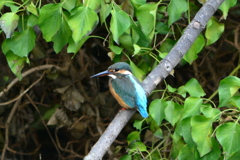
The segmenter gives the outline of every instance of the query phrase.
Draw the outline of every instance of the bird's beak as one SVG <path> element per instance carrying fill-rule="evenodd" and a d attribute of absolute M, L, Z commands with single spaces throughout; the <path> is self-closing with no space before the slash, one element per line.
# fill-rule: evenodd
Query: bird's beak
<path fill-rule="evenodd" d="M 102 72 L 101 72 L 90 77 L 90 78 L 97 77 L 106 76 L 110 74 L 112 74 L 112 72 L 110 72 L 107 70 Z"/>

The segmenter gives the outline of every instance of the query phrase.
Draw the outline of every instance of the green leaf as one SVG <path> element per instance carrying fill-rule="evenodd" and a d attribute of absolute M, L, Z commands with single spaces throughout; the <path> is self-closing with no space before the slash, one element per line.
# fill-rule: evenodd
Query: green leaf
<path fill-rule="evenodd" d="M 28 61 L 27 57 L 21 57 L 17 55 L 10 51 L 6 54 L 6 60 L 7 58 L 8 65 L 11 70 L 18 78 L 20 81 L 22 78 L 21 71 L 24 66 L 25 62 Z"/>
<path fill-rule="evenodd" d="M 75 55 L 82 46 L 83 44 L 84 43 L 88 40 L 89 36 L 87 36 L 83 38 L 80 40 L 81 41 L 76 44 L 72 38 L 70 36 L 69 43 L 67 50 L 68 53 L 75 53 Z"/>
<path fill-rule="evenodd" d="M 123 47 L 125 49 L 126 49 L 131 53 L 132 53 L 134 49 L 133 48 L 133 43 L 132 38 L 130 34 L 125 33 L 119 37 L 119 42 L 122 48 Z"/>
<path fill-rule="evenodd" d="M 230 156 L 239 151 L 240 151 L 240 125 L 237 123 L 230 122 L 226 123 L 217 128 L 216 135 L 217 139 L 220 143 L 222 145 L 223 149 L 227 156 Z"/>
<path fill-rule="evenodd" d="M 71 13 L 72 16 L 69 19 L 68 23 L 70 27 L 73 32 L 73 36 L 72 34 L 73 39 L 75 42 L 76 43 L 80 42 L 83 38 L 91 33 L 97 25 L 99 20 L 97 14 L 90 8 L 83 6 L 82 6 L 73 10 Z"/>
<path fill-rule="evenodd" d="M 171 101 L 168 101 L 167 103 L 167 107 L 165 109 L 165 119 L 169 122 L 170 122 L 172 126 L 174 126 L 176 122 L 180 119 L 183 108 L 183 106 L 179 104 L 175 103 Z"/>
<path fill-rule="evenodd" d="M 153 119 L 154 119 L 158 126 L 162 123 L 162 121 L 165 117 L 165 113 L 164 111 L 167 106 L 167 102 L 164 100 L 160 99 L 156 99 L 152 101 L 149 107 L 149 113 Z"/>
<path fill-rule="evenodd" d="M 35 4 L 31 2 L 27 7 L 27 9 L 28 11 L 36 16 L 38 16 L 38 11 L 35 5 L 33 5 Z"/>
<path fill-rule="evenodd" d="M 224 30 L 224 25 L 223 23 L 219 23 L 217 19 L 214 17 L 213 17 L 208 21 L 206 29 L 205 36 L 207 39 L 207 44 L 205 45 L 209 45 L 217 41 L 220 37 Z"/>
<path fill-rule="evenodd" d="M 177 91 L 177 89 L 172 87 L 169 85 L 167 85 L 167 87 L 168 91 L 173 93 Z"/>
<path fill-rule="evenodd" d="M 156 31 L 157 33 L 165 35 L 169 33 L 170 31 L 169 27 L 167 26 L 168 25 L 162 22 L 158 22 L 157 20 L 156 25 Z"/>
<path fill-rule="evenodd" d="M 148 47 L 150 43 L 150 42 L 149 38 L 146 37 L 142 31 L 140 27 L 141 26 L 138 26 L 132 25 L 132 34 L 133 44 L 136 44 L 141 47 Z"/>
<path fill-rule="evenodd" d="M 33 27 L 37 25 L 38 23 L 38 17 L 32 14 L 28 17 L 27 24 L 28 27 Z"/>
<path fill-rule="evenodd" d="M 148 3 L 141 6 L 137 9 L 136 16 L 140 24 L 142 32 L 144 33 L 146 37 L 147 37 L 151 40 L 153 38 L 155 30 L 156 17 L 157 7 L 158 9 L 158 4 L 156 3 Z"/>
<path fill-rule="evenodd" d="M 6 38 L 10 38 L 12 34 L 17 27 L 18 25 L 19 17 L 16 13 L 12 12 L 8 12 L 10 13 L 6 13 L 1 16 L 0 21 L 0 26 L 6 35 Z"/>
<path fill-rule="evenodd" d="M 171 136 L 171 137 L 173 141 L 172 145 L 171 154 L 172 159 L 176 160 L 178 157 L 180 150 L 184 147 L 185 143 L 180 135 L 176 132 L 174 132 Z"/>
<path fill-rule="evenodd" d="M 183 58 L 189 63 L 191 64 L 194 60 L 196 60 L 198 56 L 197 55 L 202 49 L 205 45 L 205 40 L 202 34 L 200 34 L 196 40 L 185 55 L 184 56 Z"/>
<path fill-rule="evenodd" d="M 10 44 L 11 39 L 6 39 L 2 42 L 1 49 L 2 47 L 2 52 L 6 55 L 10 50 L 9 44 Z"/>
<path fill-rule="evenodd" d="M 141 130 L 142 128 L 142 124 L 144 121 L 145 120 L 138 121 L 140 120 L 135 120 L 133 124 L 133 125 L 136 129 Z"/>
<path fill-rule="evenodd" d="M 141 51 L 141 46 L 140 48 L 137 44 L 133 44 L 134 50 L 134 52 L 133 56 L 137 54 Z"/>
<path fill-rule="evenodd" d="M 4 5 L 10 8 L 11 12 L 16 12 L 14 13 L 18 12 L 19 8 L 19 5 L 16 6 L 15 4 L 17 4 L 12 0 L 6 0 L 2 1 L 4 0 L 0 0 L 4 3 Z M 5 1 L 5 3 L 3 2 Z"/>
<path fill-rule="evenodd" d="M 54 42 L 54 46 L 53 47 L 55 52 L 57 53 L 61 51 L 64 45 L 68 43 L 69 42 L 69 38 L 71 35 L 71 31 L 66 21 L 64 20 L 63 20 L 60 28 L 54 36 L 53 35 L 52 41 Z"/>
<path fill-rule="evenodd" d="M 196 152 L 195 154 L 195 149 L 192 149 L 188 146 L 190 145 L 185 144 L 187 145 L 184 145 L 181 149 L 177 158 L 179 160 L 193 160 L 197 159 L 195 156 Z"/>
<path fill-rule="evenodd" d="M 212 137 L 211 139 L 212 141 L 212 148 L 211 152 L 210 152 L 202 157 L 201 160 L 219 160 L 221 155 L 221 150 L 219 144 L 215 139 L 215 138 Z"/>
<path fill-rule="evenodd" d="M 185 98 L 186 98 L 187 90 L 186 92 L 185 86 L 180 86 L 177 91 L 178 94 Z"/>
<path fill-rule="evenodd" d="M 10 48 L 14 53 L 14 54 L 19 56 L 20 57 L 27 57 L 30 51 L 34 48 L 35 44 L 36 36 L 34 30 L 32 28 L 28 28 L 21 33 L 17 35 L 12 37 L 12 39 L 9 43 Z"/>
<path fill-rule="evenodd" d="M 130 26 L 130 19 L 128 14 L 123 11 L 119 9 L 119 7 L 114 5 L 113 10 L 111 12 L 112 17 L 111 18 L 110 27 L 110 31 L 111 31 L 113 36 L 113 40 L 118 44 L 119 44 L 119 38 Z"/>
<path fill-rule="evenodd" d="M 135 131 L 131 132 L 127 137 L 127 141 L 129 145 L 132 141 L 136 141 L 136 140 L 140 141 L 140 132 L 138 131 Z"/>
<path fill-rule="evenodd" d="M 176 21 L 179 20 L 183 12 L 186 12 L 188 9 L 188 4 L 186 0 L 171 0 L 171 2 L 169 3 L 167 11 L 169 16 L 168 25 L 169 26 Z"/>
<path fill-rule="evenodd" d="M 188 145 L 191 148 L 196 148 L 196 145 L 192 138 L 191 129 L 192 129 L 191 126 L 191 117 L 189 117 L 184 119 L 178 123 L 177 124 L 175 131 L 176 132 L 180 135 L 183 136 L 184 140 Z"/>
<path fill-rule="evenodd" d="M 57 32 L 60 28 L 60 27 L 62 20 L 62 4 L 60 3 L 56 4 L 48 4 L 43 6 L 40 11 L 39 20 L 39 26 L 43 34 L 44 39 L 48 42 L 52 40 L 52 38 Z"/>
<path fill-rule="evenodd" d="M 126 155 L 122 156 L 119 160 L 132 160 L 132 156 L 130 155 Z"/>
<path fill-rule="evenodd" d="M 157 128 L 155 132 L 154 131 L 154 136 L 160 139 L 163 138 L 163 133 L 161 129 L 162 128 Z"/>
<path fill-rule="evenodd" d="M 167 38 L 162 44 L 159 49 L 160 52 L 163 53 L 169 53 L 171 49 L 172 49 L 176 42 L 177 41 Z"/>
<path fill-rule="evenodd" d="M 142 152 L 147 151 L 146 145 L 144 143 L 137 141 L 133 142 L 129 145 L 130 154 L 132 152 L 133 153 L 137 152 L 135 151 L 140 152 L 138 151 Z"/>
<path fill-rule="evenodd" d="M 140 81 L 142 81 L 145 75 L 145 72 L 143 71 L 139 68 L 131 61 L 130 62 L 130 66 L 132 70 L 134 76 Z"/>
<path fill-rule="evenodd" d="M 224 20 L 225 18 L 226 20 L 228 13 L 229 9 L 234 6 L 235 6 L 235 5 L 237 2 L 237 0 L 227 0 L 223 1 L 223 2 L 219 8 L 223 13 Z"/>
<path fill-rule="evenodd" d="M 202 104 L 201 108 L 200 109 L 204 116 L 208 118 L 214 118 L 214 120 L 219 118 L 220 116 L 220 110 L 215 108 L 212 108 L 210 104 Z"/>
<path fill-rule="evenodd" d="M 110 13 L 112 8 L 111 3 L 105 3 L 105 1 L 103 0 L 101 0 L 100 16 L 101 25 L 102 24 L 103 24 L 108 16 L 109 16 Z"/>
<path fill-rule="evenodd" d="M 231 97 L 237 92 L 240 87 L 240 79 L 238 77 L 232 76 L 230 76 L 220 81 L 220 84 L 218 89 L 219 97 L 220 100 L 219 107 L 221 107 L 225 106 L 226 103 L 230 101 Z"/>
<path fill-rule="evenodd" d="M 63 2 L 63 5 L 61 6 L 69 12 L 71 12 L 72 9 L 76 7 L 78 0 L 61 0 L 61 2 Z"/>
<path fill-rule="evenodd" d="M 185 100 L 183 112 L 182 114 L 182 118 L 180 119 L 183 119 L 187 117 L 192 117 L 190 116 L 196 115 L 200 113 L 200 107 L 202 103 L 202 99 L 201 98 L 193 97 L 189 97 Z"/>
<path fill-rule="evenodd" d="M 230 100 L 229 103 L 238 108 L 239 110 L 240 108 L 240 95 L 235 95 L 237 96 L 233 96 Z"/>
<path fill-rule="evenodd" d="M 191 121 L 192 131 L 192 137 L 194 141 L 197 145 L 197 149 L 201 157 L 205 155 L 211 151 L 212 143 L 211 139 L 212 129 L 212 123 L 213 123 L 211 118 L 206 118 L 205 116 L 199 115 L 195 115 L 197 116 L 192 117 Z"/>
<path fill-rule="evenodd" d="M 227 160 L 238 160 L 240 156 L 240 151 L 237 152 L 230 157 L 227 157 Z"/>
<path fill-rule="evenodd" d="M 187 92 L 193 97 L 201 97 L 206 95 L 204 91 L 201 86 L 196 79 L 193 78 L 191 79 L 186 83 L 184 87 Z"/>
<path fill-rule="evenodd" d="M 90 8 L 96 12 L 98 12 L 100 8 L 101 2 L 101 1 L 105 1 L 103 0 L 84 0 L 84 1 L 83 5 L 89 8 Z"/>
<path fill-rule="evenodd" d="M 111 50 L 113 52 L 118 55 L 120 55 L 122 52 L 123 48 L 117 46 L 110 43 L 109 46 L 109 47 Z"/>

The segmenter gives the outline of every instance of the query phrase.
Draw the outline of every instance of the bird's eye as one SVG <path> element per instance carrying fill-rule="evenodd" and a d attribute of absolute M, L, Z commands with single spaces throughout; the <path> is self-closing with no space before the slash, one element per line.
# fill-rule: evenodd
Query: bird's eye
<path fill-rule="evenodd" d="M 117 72 L 120 70 L 118 69 L 113 70 L 116 72 Z"/>

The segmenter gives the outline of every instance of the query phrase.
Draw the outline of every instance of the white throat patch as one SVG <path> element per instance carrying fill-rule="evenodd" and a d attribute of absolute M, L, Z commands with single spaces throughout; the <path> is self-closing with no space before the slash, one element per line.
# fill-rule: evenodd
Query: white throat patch
<path fill-rule="evenodd" d="M 114 79 L 115 79 L 117 78 L 118 77 L 112 74 L 109 74 L 108 76 Z"/>

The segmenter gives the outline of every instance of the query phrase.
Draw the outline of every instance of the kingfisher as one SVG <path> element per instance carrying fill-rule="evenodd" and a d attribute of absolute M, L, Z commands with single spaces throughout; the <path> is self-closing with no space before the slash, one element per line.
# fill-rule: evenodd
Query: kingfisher
<path fill-rule="evenodd" d="M 111 77 L 109 79 L 109 87 L 110 91 L 113 96 L 122 107 L 126 109 L 137 109 L 143 118 L 147 118 L 148 117 L 147 106 L 147 98 L 144 90 L 141 85 L 141 84 L 137 78 L 133 76 L 132 71 L 128 63 L 123 62 L 119 62 L 110 66 L 107 70 L 91 76 L 91 78 L 96 77 L 107 76 Z"/>

